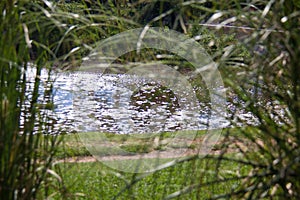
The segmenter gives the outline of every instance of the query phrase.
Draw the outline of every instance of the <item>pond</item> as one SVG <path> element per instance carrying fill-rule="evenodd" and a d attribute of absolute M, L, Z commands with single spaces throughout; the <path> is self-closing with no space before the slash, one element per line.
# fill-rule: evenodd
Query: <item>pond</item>
<path fill-rule="evenodd" d="M 193 102 L 189 102 L 189 95 L 195 95 L 182 90 L 182 94 L 178 94 L 160 83 L 137 76 L 125 74 L 103 74 L 76 72 L 61 72 L 52 74 L 53 86 L 53 98 L 54 104 L 53 111 L 47 110 L 47 114 L 51 116 L 52 121 L 55 125 L 54 133 L 62 131 L 69 133 L 79 131 L 89 132 L 96 131 L 108 132 L 120 134 L 139 133 L 147 133 L 182 130 L 200 130 L 221 128 L 228 127 L 231 123 L 223 116 L 227 113 L 220 113 L 212 111 L 210 103 Z M 34 67 L 29 74 L 29 86 L 32 85 L 34 71 Z M 46 84 L 47 74 L 46 69 L 41 74 L 41 78 Z M 45 84 L 40 87 L 40 94 L 45 93 Z M 233 105 L 228 104 L 226 107 L 232 109 Z M 40 103 L 44 100 L 40 98 Z M 247 112 L 243 114 L 247 117 Z"/>

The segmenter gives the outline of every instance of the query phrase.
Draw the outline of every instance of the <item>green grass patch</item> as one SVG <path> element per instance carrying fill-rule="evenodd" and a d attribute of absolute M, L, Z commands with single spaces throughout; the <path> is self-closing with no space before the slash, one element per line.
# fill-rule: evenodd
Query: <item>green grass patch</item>
<path fill-rule="evenodd" d="M 132 134 L 128 135 L 124 134 L 102 133 L 91 132 L 87 133 L 66 134 L 58 137 L 62 140 L 56 150 L 56 158 L 60 159 L 68 157 L 92 156 L 90 152 L 94 150 L 101 153 L 102 156 L 117 155 L 131 155 L 144 153 L 148 153 L 154 151 L 164 151 L 171 148 L 172 149 L 182 148 L 197 149 L 198 144 L 191 141 L 192 140 L 196 141 L 208 132 L 203 130 L 200 131 L 184 131 L 170 132 L 142 134 Z M 244 138 L 244 136 L 240 128 L 229 128 L 222 130 L 222 135 L 228 134 L 234 137 Z M 255 135 L 256 127 L 245 127 L 243 132 L 248 132 Z M 218 144 L 214 147 L 218 149 L 221 144 Z M 95 145 L 98 149 L 93 149 Z M 91 141 L 90 147 L 89 145 L 89 141 Z"/>
<path fill-rule="evenodd" d="M 89 151 L 87 150 L 85 146 L 81 141 L 78 135 L 79 134 L 64 134 L 66 135 L 59 136 L 61 140 L 61 141 L 57 147 L 55 157 L 58 159 L 60 159 L 68 157 L 87 156 L 89 156 L 91 155 Z"/>
<path fill-rule="evenodd" d="M 90 156 L 91 154 L 89 150 L 93 147 L 88 148 L 89 141 L 94 142 L 90 146 L 97 146 L 97 152 L 101 151 L 101 155 L 117 155 L 121 154 L 124 155 L 120 149 L 125 151 L 130 154 L 141 153 L 148 153 L 154 150 L 163 150 L 170 140 L 175 139 L 190 139 L 199 137 L 207 131 L 178 131 L 176 132 L 166 132 L 158 134 L 133 134 L 127 135 L 108 133 L 99 133 L 93 132 L 85 133 L 67 134 L 60 136 L 62 141 L 57 147 L 56 158 L 60 159 L 67 157 L 71 157 Z M 177 145 L 169 145 L 175 147 Z M 183 146 L 187 148 L 190 146 Z M 89 137 L 86 141 L 87 136 Z"/>
<path fill-rule="evenodd" d="M 99 162 L 91 163 L 62 163 L 56 166 L 63 178 L 67 191 L 56 192 L 52 199 L 60 199 L 68 197 L 75 199 L 112 199 L 116 197 L 119 199 L 161 199 L 173 193 L 191 185 L 195 187 L 187 194 L 182 194 L 181 199 L 206 199 L 214 195 L 224 193 L 239 185 L 240 181 L 234 180 L 230 182 L 222 183 L 215 185 L 200 186 L 202 182 L 206 182 L 213 181 L 217 175 L 214 170 L 217 165 L 217 161 L 199 159 L 195 159 L 186 162 L 180 163 L 156 172 L 147 174 L 135 174 L 119 172 L 111 169 Z M 218 175 L 224 178 L 230 178 L 248 173 L 247 167 L 227 162 L 223 162 Z"/>

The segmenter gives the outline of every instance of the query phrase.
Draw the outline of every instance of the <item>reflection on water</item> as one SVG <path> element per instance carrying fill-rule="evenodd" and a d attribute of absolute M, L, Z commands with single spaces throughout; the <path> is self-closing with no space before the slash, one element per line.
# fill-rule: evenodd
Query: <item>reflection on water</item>
<path fill-rule="evenodd" d="M 177 99 L 178 95 L 166 87 L 161 85 L 139 77 L 133 77 L 130 75 L 107 75 L 99 76 L 90 74 L 76 75 L 73 87 L 74 96 L 73 100 L 73 116 L 76 121 L 76 128 L 83 131 L 103 131 L 121 133 L 140 133 L 168 131 L 182 129 L 196 130 L 200 129 L 204 129 L 208 126 L 200 121 L 200 114 L 199 110 L 202 110 L 200 104 L 195 107 L 192 103 L 186 102 L 182 99 Z M 180 105 L 184 103 L 185 107 Z"/>
<path fill-rule="evenodd" d="M 180 130 L 198 130 L 210 128 L 219 128 L 229 126 L 229 121 L 224 119 L 224 113 L 220 113 L 211 110 L 210 104 L 204 104 L 198 101 L 197 105 L 188 101 L 190 94 L 183 90 L 181 95 L 160 84 L 142 78 L 124 74 L 120 75 L 110 75 L 86 74 L 85 73 L 66 73 L 54 74 L 52 78 L 53 82 L 54 106 L 54 112 L 46 111 L 52 116 L 56 131 L 66 130 L 66 132 L 79 131 L 103 131 L 123 134 L 128 133 L 139 133 L 156 132 Z M 40 89 L 42 95 L 45 91 L 45 85 L 42 85 Z M 46 80 L 46 72 L 41 77 Z M 27 87 L 32 87 L 30 81 Z"/>

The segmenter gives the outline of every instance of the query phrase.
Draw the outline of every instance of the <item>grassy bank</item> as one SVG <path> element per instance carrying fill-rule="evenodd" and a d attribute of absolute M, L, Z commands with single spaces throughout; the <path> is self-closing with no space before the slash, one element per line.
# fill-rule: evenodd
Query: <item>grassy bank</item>
<path fill-rule="evenodd" d="M 54 199 L 62 199 L 66 198 L 79 199 L 162 199 L 178 191 L 183 190 L 180 199 L 206 199 L 213 194 L 221 194 L 230 192 L 232 188 L 237 187 L 241 181 L 238 177 L 248 174 L 249 166 L 230 162 L 231 161 L 220 163 L 215 159 L 208 158 L 188 157 L 169 167 L 163 168 L 152 173 L 143 174 L 137 174 L 121 172 L 108 167 L 107 163 L 98 162 L 67 162 L 68 158 L 91 156 L 81 138 L 81 133 L 58 136 L 63 140 L 57 148 L 57 153 L 55 158 L 59 160 L 63 158 L 67 161 L 56 163 L 54 169 L 62 179 L 58 179 L 54 188 L 57 188 L 46 192 Z M 154 151 L 169 151 L 173 148 L 196 149 L 199 144 L 193 143 L 189 145 L 181 143 L 176 146 L 155 145 L 155 141 L 158 136 L 161 141 L 173 140 L 176 134 L 176 139 L 185 140 L 190 140 L 199 141 L 207 131 L 197 131 L 196 135 L 190 131 L 179 131 L 175 132 L 168 132 L 160 134 L 148 134 L 147 137 L 139 135 L 122 135 L 107 133 L 104 136 L 115 145 L 128 151 L 129 155 L 137 155 Z M 223 134 L 230 134 L 243 137 L 237 128 L 225 129 Z M 217 177 L 222 177 L 224 181 L 217 185 L 201 185 L 205 182 L 215 181 Z M 214 147 L 214 151 L 222 147 L 221 142 Z M 230 153 L 226 154 L 230 157 L 236 157 L 237 153 Z M 184 191 L 186 187 L 193 185 L 194 189 L 188 189 Z M 119 155 L 117 151 L 113 154 L 106 154 L 112 156 Z M 121 158 L 118 162 L 130 162 Z M 149 163 L 157 161 L 154 159 L 149 159 Z M 216 171 L 220 164 L 222 170 Z M 97 133 L 90 132 L 86 134 L 92 135 Z M 249 129 L 255 129 L 255 127 L 249 127 Z M 111 149 L 108 147 L 107 152 Z M 107 150 L 103 149 L 104 153 Z"/>
<path fill-rule="evenodd" d="M 56 199 L 62 199 L 66 198 L 77 199 L 162 199 L 174 196 L 179 196 L 179 199 L 206 199 L 223 194 L 226 194 L 240 186 L 244 178 L 249 174 L 251 167 L 251 163 L 236 162 L 236 160 L 242 159 L 239 145 L 231 147 L 232 151 L 222 152 L 221 150 L 229 143 L 221 138 L 219 143 L 215 145 L 212 152 L 217 152 L 219 153 L 209 155 L 204 158 L 194 157 L 187 157 L 167 167 L 163 167 L 152 173 L 128 173 L 112 169 L 105 163 L 96 161 L 90 162 L 67 162 L 60 162 L 55 164 L 54 168 L 60 178 L 56 181 L 55 190 L 51 190 L 47 191 L 51 198 Z M 155 149 L 153 147 L 154 141 L 158 134 L 150 134 L 146 137 L 127 135 L 122 135 L 107 133 L 104 136 L 111 141 L 115 146 L 123 147 L 132 154 L 148 153 L 152 151 L 158 150 L 162 152 L 170 150 L 161 148 Z M 80 138 L 83 136 L 79 133 L 60 136 L 63 141 L 57 148 L 56 159 L 75 157 L 91 156 Z M 229 128 L 223 130 L 222 135 L 228 139 L 229 135 L 236 141 L 242 141 L 247 139 L 247 133 L 255 135 L 258 131 L 257 127 L 244 127 L 242 132 L 240 128 Z M 160 140 L 174 139 L 174 135 L 181 139 L 190 139 L 192 132 L 186 131 L 159 133 Z M 207 131 L 198 131 L 194 138 L 195 141 L 202 137 Z M 194 149 L 198 147 L 195 144 L 188 146 L 182 146 L 179 148 Z M 115 162 L 129 162 L 131 161 L 121 159 Z M 155 159 L 149 159 L 149 162 L 155 162 Z M 217 159 L 222 157 L 222 161 Z M 91 135 L 96 133 L 90 132 Z"/>
<path fill-rule="evenodd" d="M 156 151 L 164 152 L 169 150 L 176 149 L 180 148 L 188 150 L 197 150 L 201 145 L 203 137 L 207 132 L 206 130 L 201 130 L 197 131 L 185 131 L 167 132 L 156 134 L 149 134 L 145 135 L 141 134 L 129 134 L 131 135 L 123 134 L 101 133 L 101 137 L 95 132 L 67 134 L 59 136 L 59 138 L 62 142 L 57 146 L 55 157 L 58 159 L 76 157 L 91 156 L 90 152 L 87 150 L 86 145 L 83 137 L 87 135 L 91 136 L 95 135 L 95 140 L 104 141 L 103 143 L 108 142 L 113 145 L 127 152 L 127 155 L 133 155 L 137 154 L 150 153 Z M 242 141 L 246 136 L 242 134 L 239 128 L 229 128 L 222 131 L 221 130 L 220 141 L 213 147 L 213 151 L 221 150 L 219 149 L 222 148 L 222 136 L 229 134 L 233 137 L 239 137 Z M 112 147 L 103 145 L 103 152 L 102 156 L 119 155 L 124 155 L 124 154 L 112 151 Z M 244 127 L 249 132 L 255 132 L 256 127 Z"/>
<path fill-rule="evenodd" d="M 145 135 L 137 134 L 126 135 L 109 133 L 100 133 L 92 132 L 84 133 L 68 134 L 61 136 L 62 142 L 58 145 L 57 149 L 56 158 L 76 157 L 89 156 L 91 155 L 85 146 L 84 136 L 93 137 L 95 138 L 89 139 L 91 141 L 98 141 L 103 146 L 102 151 L 102 156 L 119 155 L 124 155 L 122 152 L 118 152 L 118 150 L 114 150 L 112 146 L 107 146 L 106 143 L 114 146 L 120 150 L 128 152 L 125 155 L 136 155 L 134 154 L 149 153 L 155 151 L 166 151 L 172 149 L 180 148 L 195 149 L 197 144 L 192 142 L 193 139 L 198 139 L 202 137 L 207 131 L 178 131 L 176 132 L 168 132 L 157 134 L 149 134 Z M 169 144 L 174 138 L 178 142 Z"/>

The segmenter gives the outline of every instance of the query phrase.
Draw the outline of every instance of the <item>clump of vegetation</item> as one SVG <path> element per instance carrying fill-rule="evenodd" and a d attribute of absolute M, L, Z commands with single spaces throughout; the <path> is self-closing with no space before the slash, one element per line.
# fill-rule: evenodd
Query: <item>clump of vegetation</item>
<path fill-rule="evenodd" d="M 220 15 L 217 22 L 223 24 L 227 22 L 238 24 L 242 23 L 251 27 L 247 38 L 242 38 L 241 42 L 247 47 L 251 56 L 243 65 L 233 65 L 239 73 L 233 73 L 229 66 L 224 65 L 222 69 L 224 80 L 230 91 L 234 93 L 240 101 L 229 99 L 238 108 L 244 109 L 255 117 L 259 123 L 252 130 L 244 126 L 239 128 L 240 134 L 234 135 L 226 131 L 220 156 L 208 156 L 204 159 L 218 160 L 220 164 L 215 170 L 216 178 L 212 181 L 194 184 L 169 195 L 170 198 L 178 197 L 194 190 L 201 190 L 204 186 L 216 185 L 227 182 L 229 183 L 232 179 L 222 177 L 219 173 L 223 170 L 222 163 L 229 161 L 233 164 L 241 164 L 250 168 L 248 174 L 241 175 L 239 171 L 234 172 L 232 178 L 241 181 L 241 184 L 233 185 L 231 191 L 211 194 L 210 199 L 239 199 L 243 198 L 252 199 L 276 198 L 283 199 L 299 199 L 299 171 L 300 167 L 299 152 L 300 146 L 299 111 L 300 77 L 297 64 L 300 54 L 299 45 L 300 41 L 299 34 L 299 28 L 300 22 L 298 17 L 299 5 L 296 0 L 292 2 L 284 1 L 263 1 L 259 6 L 262 10 L 250 8 L 257 6 L 254 1 L 245 5 L 251 12 L 243 12 L 243 8 L 233 1 L 231 3 L 224 5 L 222 10 L 215 12 Z M 227 62 L 235 52 L 235 44 L 230 48 L 225 49 L 221 55 L 220 64 Z M 230 115 L 237 117 L 238 122 L 247 123 L 247 119 L 243 119 L 234 110 Z M 240 152 L 236 155 L 229 155 L 232 145 Z M 223 5 L 222 1 L 214 4 Z M 231 122 L 236 125 L 236 120 Z"/>
<path fill-rule="evenodd" d="M 39 34 L 43 34 L 46 32 L 44 28 L 49 27 L 49 20 L 43 21 L 39 21 L 36 14 L 33 10 L 38 9 L 42 15 L 43 8 L 38 5 L 32 4 L 31 9 L 26 3 L 30 3 L 26 1 L 1 1 L 0 6 L 1 17 L 0 34 L 0 86 L 0 159 L 0 199 L 33 199 L 37 198 L 39 192 L 42 187 L 47 189 L 50 185 L 51 179 L 59 178 L 56 173 L 52 170 L 52 161 L 56 146 L 59 142 L 55 136 L 41 136 L 45 133 L 48 133 L 53 130 L 53 126 L 51 117 L 39 109 L 39 105 L 44 104 L 46 107 L 51 104 L 51 84 L 44 88 L 44 94 L 42 97 L 39 92 L 43 82 L 49 81 L 49 77 L 44 78 L 47 80 L 41 80 L 42 68 L 46 66 L 48 58 L 51 57 L 51 48 L 47 38 L 40 37 L 36 40 L 31 40 L 32 30 Z M 33 49 L 35 49 L 36 55 L 33 63 L 35 70 L 32 78 L 28 72 L 31 67 L 31 54 Z M 54 22 L 51 26 L 55 27 Z"/>

